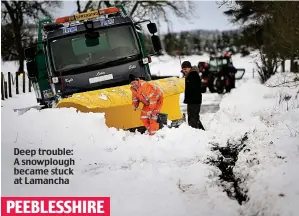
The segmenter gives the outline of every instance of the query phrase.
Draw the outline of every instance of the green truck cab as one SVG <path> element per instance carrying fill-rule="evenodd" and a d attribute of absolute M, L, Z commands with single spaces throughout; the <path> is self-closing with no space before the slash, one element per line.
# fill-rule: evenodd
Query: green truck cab
<path fill-rule="evenodd" d="M 106 8 L 70 16 L 57 18 L 55 22 L 49 19 L 40 20 L 38 27 L 38 39 L 37 46 L 28 48 L 25 51 L 26 64 L 29 78 L 33 85 L 38 103 L 44 107 L 48 108 L 55 107 L 58 101 L 64 98 L 71 97 L 73 93 L 83 92 L 124 85 L 129 84 L 129 77 L 131 74 L 146 80 L 152 80 L 152 76 L 148 65 L 151 61 L 151 57 L 146 53 L 143 35 L 141 31 L 140 23 L 148 22 L 147 27 L 151 34 L 151 38 L 155 54 L 159 53 L 162 49 L 162 47 L 159 36 L 155 35 L 157 28 L 155 24 L 148 20 L 138 22 L 134 22 L 127 14 L 122 5 L 117 5 L 114 7 Z"/>

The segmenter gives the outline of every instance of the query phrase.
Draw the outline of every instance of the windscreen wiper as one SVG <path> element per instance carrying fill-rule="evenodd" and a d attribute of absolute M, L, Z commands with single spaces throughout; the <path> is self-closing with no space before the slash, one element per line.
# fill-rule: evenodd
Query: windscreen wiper
<path fill-rule="evenodd" d="M 130 59 L 138 56 L 138 54 L 133 55 L 119 58 L 112 60 L 108 61 L 110 60 L 104 62 L 100 62 L 104 65 L 109 65 L 119 61 Z"/>
<path fill-rule="evenodd" d="M 114 63 L 120 61 L 130 59 L 138 56 L 138 54 L 133 55 L 119 58 L 112 60 L 108 61 L 110 60 L 103 62 L 102 63 L 102 64 L 106 64 L 105 65 Z"/>
<path fill-rule="evenodd" d="M 70 69 L 72 70 L 88 70 L 92 69 L 97 66 L 101 66 L 105 67 L 116 62 L 129 59 L 133 58 L 138 56 L 140 54 L 136 54 L 134 55 L 128 56 L 112 60 L 107 59 L 109 60 L 99 62 L 92 64 L 84 66 L 83 66 L 79 69 L 78 68 L 74 69 Z"/>

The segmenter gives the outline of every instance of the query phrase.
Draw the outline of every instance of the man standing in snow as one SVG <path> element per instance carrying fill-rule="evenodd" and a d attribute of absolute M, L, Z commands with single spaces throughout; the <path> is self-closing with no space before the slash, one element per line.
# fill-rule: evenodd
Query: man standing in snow
<path fill-rule="evenodd" d="M 184 103 L 187 104 L 187 109 L 188 123 L 191 127 L 204 130 L 204 128 L 200 120 L 200 114 L 199 116 L 202 101 L 201 84 L 201 79 L 199 74 L 199 70 L 197 66 L 192 67 L 190 62 L 188 61 L 184 61 L 181 66 L 182 70 L 185 75 L 185 94 Z"/>
<path fill-rule="evenodd" d="M 141 111 L 141 115 L 140 118 L 142 122 L 148 131 L 150 135 L 154 135 L 159 129 L 159 124 L 157 121 L 157 114 L 160 113 L 163 103 L 163 94 L 161 90 L 156 86 L 150 83 L 135 77 L 133 75 L 129 77 L 131 86 L 130 89 L 132 93 L 132 105 L 134 110 L 136 110 L 139 105 L 140 102 L 144 104 L 144 105 Z"/>

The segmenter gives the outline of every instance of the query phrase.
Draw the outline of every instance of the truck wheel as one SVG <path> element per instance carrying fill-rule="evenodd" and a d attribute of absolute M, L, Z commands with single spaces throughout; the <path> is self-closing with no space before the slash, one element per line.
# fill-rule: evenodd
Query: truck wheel
<path fill-rule="evenodd" d="M 230 92 L 232 88 L 230 87 L 232 86 L 228 86 L 227 88 L 226 86 L 226 92 Z"/>
<path fill-rule="evenodd" d="M 217 89 L 217 93 L 219 94 L 223 94 L 224 92 L 224 88 L 222 87 L 218 88 Z"/>
<path fill-rule="evenodd" d="M 214 82 L 214 84 L 216 91 L 218 94 L 222 94 L 224 91 L 225 86 L 224 85 L 223 80 L 222 82 L 221 77 L 217 77 Z"/>
<path fill-rule="evenodd" d="M 215 93 L 216 92 L 213 86 L 211 85 L 209 86 L 209 90 L 211 93 Z"/>
<path fill-rule="evenodd" d="M 214 85 L 214 79 L 216 78 L 212 77 L 211 77 L 208 82 L 208 86 L 209 90 L 211 93 L 215 93 L 216 91 Z"/>
<path fill-rule="evenodd" d="M 232 85 L 231 89 L 232 88 L 236 88 L 235 85 L 235 80 L 233 80 Z"/>
<path fill-rule="evenodd" d="M 229 78 L 230 80 L 229 84 L 225 87 L 226 91 L 226 92 L 230 92 L 231 90 L 231 89 L 235 88 L 235 83 L 233 79 L 231 78 Z"/>

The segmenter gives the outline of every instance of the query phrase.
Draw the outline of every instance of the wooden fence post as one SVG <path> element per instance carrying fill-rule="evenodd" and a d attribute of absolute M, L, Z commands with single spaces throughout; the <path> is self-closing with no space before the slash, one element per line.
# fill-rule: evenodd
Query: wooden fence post
<path fill-rule="evenodd" d="M 30 78 L 29 81 L 29 86 L 28 84 L 29 88 L 29 92 L 31 92 L 31 88 L 32 84 Z"/>
<path fill-rule="evenodd" d="M 18 77 L 19 73 L 17 71 L 16 73 L 16 94 L 19 94 L 19 86 L 18 83 L 19 85 L 18 80 L 19 75 Z"/>
<path fill-rule="evenodd" d="M 2 71 L 1 74 L 1 99 L 4 100 L 5 100 L 4 95 L 4 75 Z"/>
<path fill-rule="evenodd" d="M 4 89 L 5 87 L 4 91 L 5 97 L 7 99 L 8 98 L 7 85 L 7 81 L 4 82 Z"/>
<path fill-rule="evenodd" d="M 8 72 L 8 89 L 9 97 L 12 97 L 12 93 L 11 84 L 11 72 Z"/>
<path fill-rule="evenodd" d="M 23 93 L 27 92 L 25 90 L 25 83 L 26 77 L 25 76 L 25 72 L 22 72 L 23 76 Z"/>

